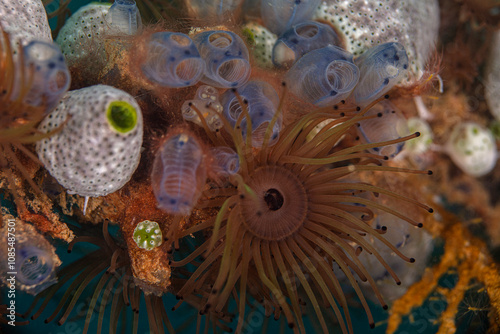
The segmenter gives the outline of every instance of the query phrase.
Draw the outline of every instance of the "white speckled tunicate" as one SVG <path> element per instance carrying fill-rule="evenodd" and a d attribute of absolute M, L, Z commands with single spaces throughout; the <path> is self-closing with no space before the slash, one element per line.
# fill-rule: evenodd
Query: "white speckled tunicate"
<path fill-rule="evenodd" d="M 110 25 L 107 21 L 106 17 L 110 8 L 110 4 L 92 3 L 82 7 L 71 16 L 65 23 L 58 35 L 56 41 L 60 46 L 64 55 L 70 63 L 75 61 L 88 55 L 92 52 L 97 52 L 102 50 L 104 45 L 100 37 L 108 30 Z"/>
<path fill-rule="evenodd" d="M 446 151 L 458 167 L 465 173 L 475 177 L 479 177 L 487 174 L 495 167 L 498 157 L 495 141 L 491 131 L 473 122 L 464 122 L 458 124 L 454 127 L 448 140 L 445 146 Z"/>
<path fill-rule="evenodd" d="M 129 181 L 139 162 L 143 133 L 143 123 L 141 110 L 134 98 L 127 93 L 113 87 L 102 85 L 97 85 L 69 92 L 63 97 L 59 104 L 39 125 L 39 130 L 45 133 L 55 129 L 62 124 L 71 116 L 61 131 L 36 143 L 36 150 L 39 158 L 53 177 L 72 194 L 91 197 L 104 196 L 121 188 Z"/>
<path fill-rule="evenodd" d="M 275 68 L 272 60 L 272 55 L 274 46 L 277 40 L 277 35 L 276 35 L 266 28 L 254 22 L 250 22 L 243 26 L 243 33 L 248 37 L 250 46 L 249 51 L 253 53 L 254 58 L 257 65 L 266 68 Z"/>
<path fill-rule="evenodd" d="M 421 77 L 426 64 L 434 49 L 437 38 L 439 25 L 439 5 L 437 0 L 412 0 L 408 1 L 392 0 L 379 1 L 365 0 L 328 0 L 322 2 L 315 13 L 314 19 L 329 22 L 339 33 L 340 37 L 344 39 L 346 50 L 357 56 L 374 46 L 378 44 L 390 42 L 398 42 L 405 46 L 410 63 L 409 71 L 407 80 L 412 83 Z"/>
<path fill-rule="evenodd" d="M 485 93 L 486 100 L 488 104 L 491 114 L 500 122 L 500 30 L 495 33 L 492 44 L 490 56 L 487 67 L 485 72 L 486 76 Z"/>

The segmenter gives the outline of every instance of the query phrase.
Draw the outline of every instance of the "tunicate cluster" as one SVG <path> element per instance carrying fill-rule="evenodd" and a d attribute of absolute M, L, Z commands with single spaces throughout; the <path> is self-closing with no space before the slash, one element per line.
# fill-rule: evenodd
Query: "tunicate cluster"
<path fill-rule="evenodd" d="M 322 48 L 331 45 L 340 46 L 340 42 L 339 38 L 335 32 L 330 26 L 313 21 L 308 21 L 297 24 L 283 33 L 276 42 L 273 49 L 273 62 L 276 66 L 283 67 L 290 67 L 305 54 L 313 50 Z"/>
<path fill-rule="evenodd" d="M 70 83 L 70 74 L 64 58 L 58 46 L 52 42 L 34 40 L 23 48 L 26 82 L 31 82 L 30 90 L 25 97 L 25 103 L 35 106 L 45 105 L 47 110 L 53 109 L 63 95 L 68 90 Z"/>
<path fill-rule="evenodd" d="M 121 90 L 106 85 L 97 85 L 74 91 L 70 91 L 63 97 L 58 106 L 39 124 L 39 130 L 46 134 L 64 123 L 63 129 L 50 137 L 37 142 L 36 149 L 39 158 L 53 177 L 72 194 L 91 197 L 104 196 L 119 189 L 128 182 L 139 163 L 143 132 L 142 114 L 139 106 L 133 97 Z"/>
<path fill-rule="evenodd" d="M 217 30 L 213 31 L 204 31 L 192 37 L 193 41 L 197 47 L 201 57 L 205 63 L 205 73 L 202 82 L 215 87 L 224 88 L 231 88 L 238 87 L 244 84 L 249 78 L 251 70 L 248 51 L 246 46 L 241 37 L 230 31 Z"/>
<path fill-rule="evenodd" d="M 279 102 L 279 98 L 277 93 L 271 85 L 262 81 L 250 81 L 238 90 L 241 99 L 242 105 L 234 92 L 231 90 L 226 91 L 221 98 L 221 102 L 223 106 L 224 117 L 228 120 L 231 125 L 235 126 L 240 116 L 243 117 L 240 125 L 243 138 L 247 137 L 247 120 L 245 116 L 241 116 L 245 108 L 251 120 L 252 136 L 252 147 L 261 147 L 264 141 L 265 133 L 278 108 Z M 281 117 L 279 117 L 272 130 L 269 143 L 272 145 L 278 138 L 282 124 Z"/>
<path fill-rule="evenodd" d="M 219 101 L 219 93 L 214 87 L 206 85 L 202 85 L 197 90 L 194 100 L 185 101 L 181 108 L 182 115 L 185 120 L 190 121 L 202 127 L 203 123 L 195 109 L 196 108 L 201 114 L 210 130 L 215 131 L 223 127 L 223 123 L 220 118 L 223 108 Z"/>
<path fill-rule="evenodd" d="M 365 115 L 373 117 L 360 121 L 357 129 L 361 140 L 367 143 L 376 143 L 398 139 L 409 134 L 409 130 L 407 125 L 407 121 L 403 114 L 390 101 L 384 100 L 372 107 Z M 406 143 L 403 142 L 381 147 L 376 147 L 369 150 L 373 153 L 392 158 L 394 158 L 403 148 Z"/>
<path fill-rule="evenodd" d="M 109 9 L 108 13 L 110 18 L 109 23 L 113 32 L 121 34 L 132 35 L 142 28 L 142 22 L 140 14 L 138 9 L 134 0 L 115 0 L 113 4 Z"/>
<path fill-rule="evenodd" d="M 196 204 L 200 195 L 200 190 L 206 180 L 206 167 L 204 164 L 204 156 L 200 143 L 195 137 L 188 133 L 183 132 L 175 133 L 169 135 L 156 154 L 151 175 L 151 181 L 153 190 L 156 197 L 159 208 L 171 214 L 188 215 Z"/>
<path fill-rule="evenodd" d="M 445 147 L 445 149 L 449 156 L 462 171 L 472 176 L 477 177 L 485 175 L 491 171 L 496 164 L 498 157 L 495 140 L 491 131 L 473 122 L 463 122 L 454 126 Z"/>
<path fill-rule="evenodd" d="M 157 222 L 146 220 L 138 223 L 134 230 L 133 239 L 138 247 L 144 249 L 148 251 L 160 246 L 162 243 L 163 239 L 161 230 Z"/>
<path fill-rule="evenodd" d="M 151 39 L 147 45 L 147 58 L 145 62 L 142 66 L 142 70 L 148 79 L 163 86 L 172 87 L 184 87 L 194 85 L 200 80 L 203 75 L 205 67 L 204 61 L 200 58 L 200 54 L 190 38 L 186 35 L 181 33 L 167 32 L 159 32 L 152 35 Z"/>

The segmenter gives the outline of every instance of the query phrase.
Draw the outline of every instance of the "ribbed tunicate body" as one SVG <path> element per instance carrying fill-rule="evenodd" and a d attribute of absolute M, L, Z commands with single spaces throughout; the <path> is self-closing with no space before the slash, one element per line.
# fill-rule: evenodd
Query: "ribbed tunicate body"
<path fill-rule="evenodd" d="M 200 188 L 204 184 L 206 177 L 206 168 L 203 163 L 203 152 L 197 139 L 193 136 L 187 133 L 180 133 L 169 137 L 158 150 L 153 166 L 151 177 L 152 188 L 156 197 L 159 208 L 169 213 L 174 214 L 188 215 L 196 204 L 201 193 Z"/>
<path fill-rule="evenodd" d="M 107 195 L 119 189 L 129 181 L 139 162 L 143 133 L 143 124 L 141 110 L 134 98 L 124 91 L 106 85 L 97 85 L 69 92 L 65 95 L 58 105 L 39 125 L 39 130 L 45 133 L 53 130 L 65 122 L 71 116 L 61 131 L 36 143 L 36 150 L 39 158 L 53 177 L 72 194 L 94 197 Z M 129 123 L 118 125 L 114 121 L 125 122 L 130 117 Z"/>

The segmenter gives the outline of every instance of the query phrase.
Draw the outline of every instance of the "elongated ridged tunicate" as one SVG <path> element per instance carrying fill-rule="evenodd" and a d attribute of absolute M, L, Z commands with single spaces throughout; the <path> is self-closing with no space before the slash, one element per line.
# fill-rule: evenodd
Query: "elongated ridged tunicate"
<path fill-rule="evenodd" d="M 31 42 L 23 48 L 25 72 L 27 76 L 26 80 L 31 80 L 32 83 L 29 91 L 25 98 L 25 102 L 31 105 L 38 106 L 44 104 L 48 111 L 54 108 L 69 88 L 71 79 L 69 71 L 64 58 L 59 47 L 55 43 L 35 40 Z"/>
<path fill-rule="evenodd" d="M 243 1 L 244 0 L 186 0 L 185 3 L 188 10 L 190 16 L 196 18 L 210 18 L 225 19 L 227 15 L 229 15 L 240 7 Z"/>
<path fill-rule="evenodd" d="M 368 116 L 374 116 L 374 118 L 366 119 L 359 122 L 358 131 L 361 141 L 368 143 L 374 143 L 392 140 L 400 138 L 409 134 L 409 130 L 407 124 L 407 120 L 399 110 L 389 101 L 381 101 L 369 110 L 365 115 Z M 380 147 L 376 147 L 369 150 L 373 153 L 378 154 L 392 158 L 396 156 L 404 147 L 404 142 Z"/>
<path fill-rule="evenodd" d="M 252 146 L 257 147 L 261 147 L 263 143 L 266 130 L 273 117 L 277 111 L 279 103 L 279 98 L 277 93 L 271 85 L 262 81 L 250 81 L 244 86 L 237 90 L 241 97 L 246 103 L 243 107 L 232 90 L 226 91 L 220 99 L 224 109 L 224 117 L 229 121 L 231 125 L 235 126 L 244 108 L 246 108 L 251 120 L 252 130 Z M 272 145 L 278 138 L 282 123 L 280 116 L 273 127 L 269 142 Z M 243 138 L 246 138 L 247 132 L 247 120 L 244 116 L 240 125 Z"/>
<path fill-rule="evenodd" d="M 310 20 L 312 17 L 314 12 L 320 3 L 320 0 L 261 0 L 261 17 L 265 26 L 275 34 L 280 35 L 293 26 L 304 21 Z"/>
<path fill-rule="evenodd" d="M 463 122 L 456 125 L 452 130 L 448 140 L 445 146 L 446 151 L 457 166 L 465 173 L 475 177 L 479 177 L 485 175 L 491 171 L 495 166 L 498 158 L 498 154 L 495 141 L 491 131 L 473 122 Z"/>
<path fill-rule="evenodd" d="M 203 159 L 203 152 L 197 139 L 191 135 L 186 133 L 178 133 L 168 137 L 158 151 L 154 162 L 151 177 L 152 186 L 159 208 L 169 213 L 174 214 L 189 215 L 196 203 L 201 193 L 200 190 L 206 179 L 206 169 Z"/>
<path fill-rule="evenodd" d="M 288 30 L 279 38 L 274 46 L 272 59 L 275 66 L 290 67 L 305 54 L 313 50 L 322 48 L 331 45 L 339 46 L 340 42 L 339 38 L 333 29 L 327 25 L 312 21 L 308 21 L 297 24 Z"/>
<path fill-rule="evenodd" d="M 353 62 L 353 55 L 344 50 L 335 46 L 328 46 L 323 48 L 311 51 L 298 60 L 287 73 L 286 77 L 286 81 L 292 93 L 293 93 L 303 100 L 321 107 L 333 105 L 339 102 L 349 96 L 359 80 L 359 71 L 357 66 Z"/>
<path fill-rule="evenodd" d="M 205 61 L 205 74 L 201 81 L 214 87 L 225 88 L 232 88 L 241 86 L 248 80 L 251 70 L 248 50 L 245 44 L 241 38 L 233 32 L 219 30 L 221 31 L 206 31 L 198 34 L 193 37 L 193 41 L 197 47 L 202 59 Z"/>
<path fill-rule="evenodd" d="M 202 85 L 197 90 L 195 98 L 192 100 L 185 101 L 181 108 L 182 115 L 185 120 L 190 121 L 200 126 L 204 126 L 198 114 L 195 110 L 196 107 L 205 120 L 209 129 L 215 131 L 223 127 L 223 123 L 220 118 L 223 108 L 219 101 L 219 93 L 214 87 L 206 85 Z"/>
<path fill-rule="evenodd" d="M 111 27 L 113 32 L 124 34 L 132 35 L 142 28 L 142 22 L 139 10 L 138 9 L 134 0 L 116 0 L 110 8 L 108 13 Z"/>
<path fill-rule="evenodd" d="M 181 33 L 167 32 L 159 32 L 152 35 L 151 39 L 147 45 L 148 51 L 147 58 L 141 69 L 148 79 L 163 86 L 172 87 L 184 87 L 196 84 L 202 78 L 205 68 L 205 64 L 192 40 L 186 35 Z"/>
<path fill-rule="evenodd" d="M 50 132 L 67 121 L 62 130 L 46 139 L 37 142 L 36 149 L 39 158 L 51 175 L 71 194 L 92 197 L 103 196 L 118 190 L 128 182 L 139 163 L 143 132 L 142 114 L 139 106 L 133 97 L 125 92 L 110 86 L 96 85 L 77 90 L 67 92 L 59 104 L 39 125 L 39 130 L 44 133 Z"/>
<path fill-rule="evenodd" d="M 360 56 L 355 59 L 355 64 L 359 67 L 360 75 L 359 82 L 354 91 L 353 95 L 357 104 L 362 106 L 367 104 L 381 96 L 389 90 L 404 77 L 408 68 L 408 58 L 404 47 L 399 43 L 392 42 L 379 45 L 371 48 Z"/>

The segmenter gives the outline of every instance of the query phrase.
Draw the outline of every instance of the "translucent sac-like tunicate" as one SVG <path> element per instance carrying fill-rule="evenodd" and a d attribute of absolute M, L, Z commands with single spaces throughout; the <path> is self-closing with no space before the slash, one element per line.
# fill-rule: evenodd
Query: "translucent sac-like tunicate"
<path fill-rule="evenodd" d="M 190 121 L 202 127 L 203 123 L 195 109 L 199 111 L 205 120 L 208 127 L 211 131 L 215 131 L 223 127 L 223 123 L 220 118 L 223 108 L 219 101 L 219 93 L 214 87 L 206 85 L 202 85 L 197 90 L 195 98 L 192 100 L 185 101 L 181 108 L 182 115 L 185 120 Z"/>
<path fill-rule="evenodd" d="M 360 75 L 359 83 L 353 93 L 356 103 L 362 106 L 367 104 L 386 93 L 404 77 L 408 67 L 408 57 L 403 44 L 392 42 L 379 45 L 371 48 L 360 56 L 355 59 L 355 64 L 359 67 Z"/>
<path fill-rule="evenodd" d="M 185 3 L 188 10 L 190 16 L 196 18 L 201 18 L 199 17 L 207 18 L 226 19 L 228 15 L 237 10 L 241 7 L 243 0 L 186 0 Z"/>
<path fill-rule="evenodd" d="M 119 33 L 121 34 L 132 35 L 142 28 L 142 22 L 139 10 L 138 9 L 134 0 L 115 0 L 113 4 L 110 8 L 108 14 L 111 27 L 113 33 Z"/>
<path fill-rule="evenodd" d="M 489 129 L 485 128 L 474 122 L 463 122 L 456 125 L 452 130 L 449 138 L 445 146 L 446 151 L 457 166 L 465 173 L 475 177 L 483 176 L 490 172 L 495 166 L 498 158 L 498 154 L 494 137 Z"/>
<path fill-rule="evenodd" d="M 307 22 L 299 23 L 288 30 L 279 38 L 274 46 L 272 59 L 274 64 L 281 67 L 290 67 L 305 54 L 313 50 L 322 48 L 331 45 L 340 46 L 340 40 L 338 36 L 330 26 L 313 21 L 305 21 Z"/>
<path fill-rule="evenodd" d="M 237 173 L 239 169 L 239 158 L 237 154 L 234 150 L 230 148 L 225 146 L 215 147 L 210 150 L 212 156 L 211 173 L 214 177 L 219 178 L 225 178 L 229 176 Z"/>
<path fill-rule="evenodd" d="M 409 130 L 407 125 L 407 121 L 403 114 L 389 101 L 381 101 L 369 110 L 365 115 L 368 116 L 373 116 L 373 118 L 366 119 L 359 122 L 358 131 L 361 140 L 366 143 L 374 143 L 398 139 L 409 134 Z M 404 148 L 404 142 L 400 143 L 369 149 L 373 153 L 392 158 L 396 156 Z"/>
<path fill-rule="evenodd" d="M 146 220 L 137 224 L 134 230 L 133 239 L 138 247 L 144 249 L 148 251 L 160 246 L 162 243 L 163 239 L 161 230 L 157 222 Z"/>
<path fill-rule="evenodd" d="M 251 72 L 248 49 L 243 41 L 239 36 L 232 32 L 219 30 L 220 31 L 206 31 L 198 34 L 193 37 L 193 41 L 197 47 L 202 59 L 205 61 L 205 74 L 201 81 L 214 87 L 225 88 L 232 88 L 242 86 L 248 79 Z"/>
<path fill-rule="evenodd" d="M 200 80 L 204 72 L 205 64 L 192 40 L 186 35 L 181 33 L 167 32 L 159 32 L 152 35 L 151 39 L 147 45 L 148 50 L 146 60 L 141 69 L 148 79 L 163 86 L 179 88 L 194 85 Z"/>
<path fill-rule="evenodd" d="M 35 106 L 45 105 L 48 112 L 55 107 L 61 98 L 69 88 L 71 79 L 69 71 L 64 58 L 59 47 L 55 43 L 35 40 L 31 42 L 23 48 L 24 56 L 24 64 L 27 80 L 32 82 L 30 89 L 25 98 L 25 103 Z"/>
<path fill-rule="evenodd" d="M 261 147 L 264 141 L 265 133 L 279 106 L 279 97 L 277 93 L 271 85 L 262 81 L 251 81 L 238 90 L 242 100 L 244 101 L 244 106 L 241 106 L 240 102 L 234 92 L 230 90 L 224 93 L 221 100 L 224 110 L 224 117 L 228 120 L 231 125 L 235 126 L 244 108 L 246 108 L 251 120 L 252 130 L 252 146 L 257 147 Z M 281 117 L 279 117 L 274 125 L 270 135 L 269 144 L 273 144 L 278 138 L 282 123 Z M 246 138 L 247 132 L 247 122 L 246 117 L 243 117 L 240 126 L 243 138 Z"/>
<path fill-rule="evenodd" d="M 206 168 L 203 161 L 203 152 L 200 144 L 196 138 L 190 134 L 181 132 L 168 137 L 158 151 L 154 162 L 151 177 L 152 186 L 159 208 L 171 214 L 189 215 L 196 203 L 201 193 L 201 189 L 206 179 Z"/>
<path fill-rule="evenodd" d="M 310 20 L 321 1 L 319 0 L 261 0 L 261 17 L 265 26 L 275 34 L 280 35 L 293 26 L 304 21 Z"/>
<path fill-rule="evenodd" d="M 311 51 L 298 60 L 287 73 L 286 77 L 286 81 L 291 92 L 303 100 L 321 107 L 334 105 L 349 96 L 359 80 L 359 71 L 357 66 L 353 62 L 353 55 L 344 50 L 335 46 L 328 46 L 323 48 Z"/>
<path fill-rule="evenodd" d="M 26 286 L 38 286 L 47 280 L 54 274 L 55 264 L 52 258 L 52 254 L 46 250 L 42 248 L 34 246 L 28 243 L 24 243 L 17 246 L 16 255 L 17 259 L 15 267 L 16 267 L 17 274 L 16 279 L 22 284 Z"/>

